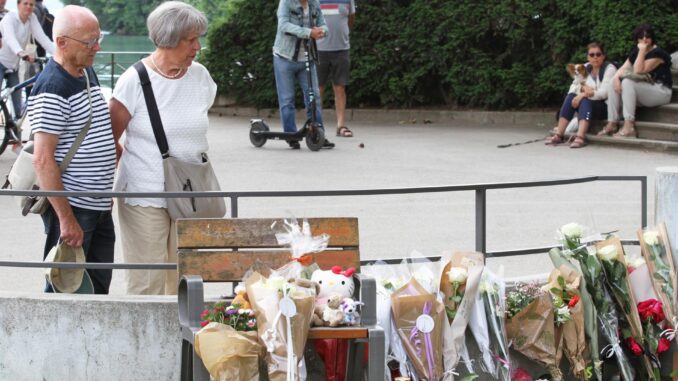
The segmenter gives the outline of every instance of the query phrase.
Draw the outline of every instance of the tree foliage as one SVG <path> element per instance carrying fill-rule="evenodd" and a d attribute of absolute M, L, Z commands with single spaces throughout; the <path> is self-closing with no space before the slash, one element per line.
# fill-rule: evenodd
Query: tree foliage
<path fill-rule="evenodd" d="M 72 4 L 84 6 L 92 10 L 99 20 L 102 29 L 116 34 L 127 35 L 143 35 L 147 34 L 146 23 L 146 17 L 158 6 L 165 0 L 136 0 L 132 1 L 126 0 L 64 0 L 64 5 Z M 212 0 L 188 0 L 187 3 L 191 4 L 205 13 L 211 23 L 218 22 L 227 9 L 225 5 L 228 1 Z"/>
<path fill-rule="evenodd" d="M 351 106 L 415 107 L 420 106 L 464 106 L 500 109 L 550 106 L 560 103 L 569 81 L 564 68 L 568 62 L 585 62 L 585 45 L 592 41 L 601 41 L 607 48 L 609 58 L 623 62 L 632 45 L 631 32 L 639 22 L 650 22 L 657 28 L 659 45 L 670 51 L 678 50 L 678 16 L 674 0 L 649 0 L 641 6 L 629 1 L 595 0 L 499 0 L 492 1 L 461 0 L 357 0 L 357 16 L 351 35 L 351 53 L 352 65 L 348 101 Z M 228 0 L 221 5 L 221 19 L 210 27 L 208 47 L 202 58 L 218 84 L 220 93 L 232 95 L 241 103 L 264 107 L 275 107 L 277 103 L 273 73 L 271 48 L 275 37 L 277 0 Z"/>

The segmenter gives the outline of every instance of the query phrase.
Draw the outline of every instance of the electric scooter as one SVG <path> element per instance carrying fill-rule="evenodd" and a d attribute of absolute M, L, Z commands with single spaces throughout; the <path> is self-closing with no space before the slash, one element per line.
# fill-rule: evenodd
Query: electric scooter
<path fill-rule="evenodd" d="M 311 62 L 317 62 L 317 52 L 315 43 L 310 39 L 304 39 L 306 60 L 305 66 L 309 87 L 308 91 L 309 101 L 309 107 L 312 112 L 302 128 L 295 132 L 272 132 L 263 119 L 253 119 L 249 122 L 251 126 L 249 136 L 251 143 L 256 147 L 261 147 L 266 143 L 268 139 L 275 140 L 283 140 L 287 142 L 298 142 L 304 139 L 308 148 L 312 151 L 318 151 L 325 145 L 325 136 L 323 126 L 316 121 L 316 94 L 314 93 L 313 78 L 311 67 Z"/>

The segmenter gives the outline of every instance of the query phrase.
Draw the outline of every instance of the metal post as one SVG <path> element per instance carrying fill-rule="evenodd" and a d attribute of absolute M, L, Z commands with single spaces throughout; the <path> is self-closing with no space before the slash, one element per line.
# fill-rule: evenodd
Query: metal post
<path fill-rule="evenodd" d="M 231 218 L 237 218 L 238 216 L 238 197 L 236 196 L 232 196 L 231 199 Z"/>
<path fill-rule="evenodd" d="M 110 81 L 110 86 L 112 90 L 114 87 L 114 80 L 115 62 L 115 53 L 111 53 L 111 62 Z"/>
<path fill-rule="evenodd" d="M 486 252 L 486 189 L 475 189 L 476 199 L 475 205 L 476 209 L 476 221 L 475 228 L 476 244 L 475 248 L 477 252 L 484 253 Z"/>
<path fill-rule="evenodd" d="M 647 227 L 647 177 L 644 177 L 640 180 L 641 184 L 641 227 Z"/>

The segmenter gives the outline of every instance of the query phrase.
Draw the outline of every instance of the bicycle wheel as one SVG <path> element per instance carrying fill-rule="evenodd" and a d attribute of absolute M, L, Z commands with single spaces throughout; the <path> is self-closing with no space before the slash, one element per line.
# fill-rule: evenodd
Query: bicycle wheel
<path fill-rule="evenodd" d="M 2 138 L 0 142 L 0 154 L 2 154 L 10 143 L 10 142 L 14 143 L 17 139 L 17 134 L 16 127 L 12 121 L 4 101 L 0 100 L 0 134 Z"/>

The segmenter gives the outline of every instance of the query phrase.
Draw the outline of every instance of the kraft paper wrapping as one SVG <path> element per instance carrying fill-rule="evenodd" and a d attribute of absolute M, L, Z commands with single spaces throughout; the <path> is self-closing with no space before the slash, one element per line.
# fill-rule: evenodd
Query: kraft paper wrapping
<path fill-rule="evenodd" d="M 259 381 L 259 359 L 264 353 L 264 349 L 258 342 L 257 333 L 253 331 L 245 332 L 236 331 L 233 327 L 221 323 L 211 322 L 197 333 L 195 339 L 195 350 L 214 380 L 219 381 Z"/>
<path fill-rule="evenodd" d="M 676 299 L 678 296 L 678 284 L 676 274 L 676 270 L 672 258 L 672 251 L 668 237 L 665 224 L 662 223 L 656 226 L 660 241 L 659 244 L 664 248 L 664 256 L 659 258 L 663 264 L 669 267 L 669 272 L 670 280 L 667 285 L 669 288 L 664 287 L 664 282 L 655 276 L 651 278 L 653 287 L 656 294 L 663 305 L 663 309 L 667 320 L 675 327 L 678 323 L 678 303 Z M 641 228 L 638 233 L 642 253 L 648 267 L 650 274 L 656 274 L 659 270 L 656 262 L 652 259 L 653 255 L 649 246 L 645 241 L 643 235 L 644 231 Z M 672 295 L 666 292 L 670 289 L 673 291 Z M 676 341 L 678 341 L 678 335 L 676 335 Z"/>
<path fill-rule="evenodd" d="M 413 277 L 409 282 L 394 292 L 391 296 L 393 320 L 398 334 L 410 360 L 414 366 L 420 381 L 438 381 L 442 376 L 443 371 L 442 364 L 442 338 L 445 319 L 444 305 L 437 300 L 435 296 L 424 289 Z M 432 307 L 427 314 L 433 319 L 433 330 L 428 334 L 415 331 L 417 318 L 424 314 L 426 304 Z M 425 349 L 428 345 L 425 340 L 430 340 L 431 353 Z M 429 361 L 430 353 L 433 358 Z M 413 334 L 417 337 L 412 338 Z"/>
<path fill-rule="evenodd" d="M 570 311 L 572 319 L 562 324 L 562 338 L 563 336 L 562 348 L 564 353 L 571 365 L 572 372 L 578 379 L 585 379 L 586 367 L 586 362 L 584 355 L 586 348 L 584 313 L 583 302 L 581 300 Z M 549 277 L 549 288 L 554 287 L 559 287 L 557 279 L 562 276 L 569 291 L 579 296 L 579 289 L 581 278 L 581 274 L 577 271 L 566 265 L 561 265 L 559 268 L 552 271 Z"/>
<path fill-rule="evenodd" d="M 562 353 L 561 347 L 562 337 L 562 330 L 555 327 L 554 308 L 551 297 L 548 293 L 544 293 L 522 310 L 510 319 L 507 319 L 506 328 L 509 341 L 513 342 L 514 349 L 531 359 L 538 361 L 549 367 L 555 367 L 559 364 Z"/>
<path fill-rule="evenodd" d="M 457 313 L 453 321 L 450 322 L 446 314 L 445 319 L 443 350 L 444 367 L 445 371 L 444 380 L 453 380 L 453 375 L 451 371 L 457 366 L 464 344 L 466 329 L 468 325 L 478 291 L 478 287 L 481 279 L 484 266 L 484 259 L 481 253 L 469 252 L 471 253 L 454 253 L 443 268 L 440 277 L 440 289 L 444 299 L 445 305 L 456 308 Z M 447 272 L 453 267 L 463 267 L 467 269 L 468 275 L 464 288 L 464 294 L 461 301 L 457 306 L 448 299 L 453 293 L 453 287 L 447 276 Z"/>
<path fill-rule="evenodd" d="M 289 354 L 286 347 L 288 342 L 286 317 L 278 318 L 279 308 L 279 302 L 282 297 L 281 292 L 277 289 L 264 287 L 265 278 L 260 274 L 255 272 L 245 282 L 248 295 L 253 308 L 256 312 L 259 337 L 267 348 L 268 354 L 267 359 L 269 381 L 287 381 L 287 363 Z M 291 318 L 291 325 L 293 349 L 297 368 L 302 358 L 310 327 L 310 323 L 315 304 L 315 291 L 298 286 L 294 286 L 295 290 L 291 292 L 290 296 L 296 307 L 297 314 Z M 295 379 L 299 380 L 299 373 L 295 371 Z"/>

